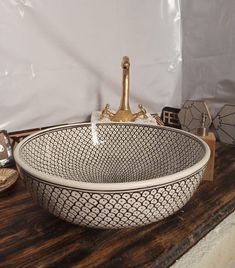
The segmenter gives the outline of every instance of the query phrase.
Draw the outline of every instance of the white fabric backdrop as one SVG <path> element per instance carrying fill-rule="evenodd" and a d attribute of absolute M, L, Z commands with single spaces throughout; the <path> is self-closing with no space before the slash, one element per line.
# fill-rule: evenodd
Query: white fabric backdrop
<path fill-rule="evenodd" d="M 183 37 L 182 48 L 183 66 L 182 71 L 183 75 L 182 86 L 182 97 L 183 101 L 187 99 L 194 99 L 205 100 L 208 104 L 213 116 L 215 116 L 221 107 L 226 103 L 235 103 L 235 14 L 235 0 L 182 0 L 182 29 Z"/>
<path fill-rule="evenodd" d="M 235 0 L 181 0 L 181 10 L 179 0 L 96 0 L 49 0 L 0 0 L 0 129 L 4 128 L 9 131 L 86 120 L 92 111 L 101 109 L 108 102 L 114 110 L 118 108 L 121 94 L 121 70 L 120 65 L 122 56 L 129 55 L 131 62 L 131 107 L 135 112 L 138 103 L 142 103 L 150 113 L 159 112 L 166 105 L 178 107 L 187 99 L 202 99 L 207 100 L 214 116 L 224 103 L 235 103 Z M 182 23 L 182 50 L 181 47 L 181 21 Z M 180 65 L 183 54 L 183 67 Z"/>
<path fill-rule="evenodd" d="M 101 109 L 108 102 L 115 111 L 119 105 L 121 93 L 121 60 L 124 55 L 129 55 L 131 62 L 131 107 L 133 111 L 137 110 L 137 104 L 142 103 L 149 112 L 160 112 L 162 107 L 166 105 L 180 105 L 181 101 L 181 58 L 180 15 L 179 0 L 150 0 L 146 1 L 138 0 L 49 0 L 0 0 L 0 127 L 9 131 L 70 122 L 82 121 L 88 118 L 92 111 Z"/>

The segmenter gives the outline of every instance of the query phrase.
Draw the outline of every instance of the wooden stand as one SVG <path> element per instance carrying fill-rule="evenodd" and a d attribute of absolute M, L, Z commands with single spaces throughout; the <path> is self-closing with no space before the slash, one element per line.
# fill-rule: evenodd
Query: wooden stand
<path fill-rule="evenodd" d="M 203 180 L 206 181 L 213 181 L 214 177 L 214 170 L 215 154 L 216 144 L 216 140 L 215 136 L 213 132 L 209 132 L 207 136 L 200 136 L 200 138 L 204 140 L 208 145 L 210 147 L 211 153 L 210 158 L 208 162 L 207 167 L 203 176 Z"/>

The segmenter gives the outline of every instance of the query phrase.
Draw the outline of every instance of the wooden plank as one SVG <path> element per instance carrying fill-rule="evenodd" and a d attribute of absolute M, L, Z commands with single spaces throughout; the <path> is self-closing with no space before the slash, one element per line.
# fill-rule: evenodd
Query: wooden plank
<path fill-rule="evenodd" d="M 86 267 L 167 267 L 171 264 L 235 209 L 235 147 L 217 145 L 215 177 L 214 182 L 203 182 L 197 192 L 184 208 L 161 222 L 138 228 L 117 230 L 100 230 L 71 225 L 56 218 L 34 204 L 20 180 L 8 190 L 0 194 L 0 267 Z"/>

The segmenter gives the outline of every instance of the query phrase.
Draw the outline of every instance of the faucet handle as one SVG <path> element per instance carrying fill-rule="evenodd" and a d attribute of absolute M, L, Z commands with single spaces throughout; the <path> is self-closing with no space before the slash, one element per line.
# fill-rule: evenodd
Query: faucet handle
<path fill-rule="evenodd" d="M 139 112 L 133 114 L 134 118 L 135 121 L 138 117 L 144 116 L 142 117 L 145 119 L 147 119 L 148 118 L 146 109 L 140 104 L 138 106 L 140 110 Z"/>
<path fill-rule="evenodd" d="M 110 111 L 110 105 L 108 104 L 107 103 L 105 107 L 102 111 L 101 114 L 100 119 L 102 119 L 106 117 L 108 117 L 111 121 L 112 119 L 113 118 L 115 114 Z"/>

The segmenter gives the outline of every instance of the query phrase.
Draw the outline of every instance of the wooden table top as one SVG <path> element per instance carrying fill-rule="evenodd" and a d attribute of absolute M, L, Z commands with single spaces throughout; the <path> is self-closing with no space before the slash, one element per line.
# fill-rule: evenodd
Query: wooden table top
<path fill-rule="evenodd" d="M 229 214 L 235 210 L 235 147 L 219 145 L 216 154 L 215 180 L 211 182 L 203 182 L 193 197 L 186 206 L 175 214 L 160 222 L 139 228 L 116 230 L 100 230 L 71 225 L 49 214 L 34 203 L 20 179 L 8 190 L 0 194 L 0 267 L 25 267 L 99 267 L 159 267 L 168 267 Z"/>

